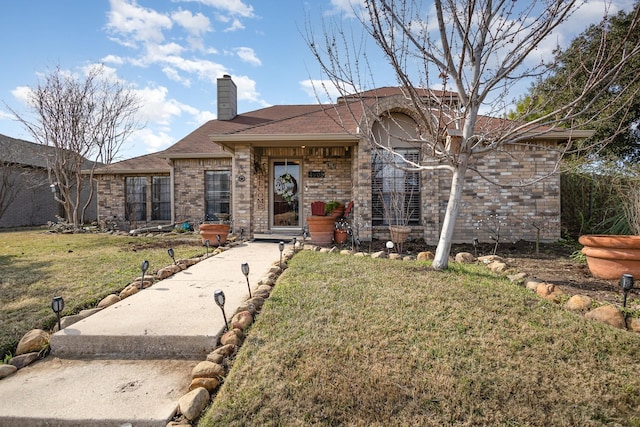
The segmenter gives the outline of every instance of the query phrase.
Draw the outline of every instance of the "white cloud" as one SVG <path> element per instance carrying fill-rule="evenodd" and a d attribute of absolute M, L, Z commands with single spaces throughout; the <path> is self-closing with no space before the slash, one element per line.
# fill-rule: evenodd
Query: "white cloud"
<path fill-rule="evenodd" d="M 230 14 L 240 16 L 246 18 L 250 18 L 254 17 L 253 7 L 244 3 L 242 0 L 181 0 L 187 2 L 197 2 L 220 10 Z"/>
<path fill-rule="evenodd" d="M 241 22 L 240 20 L 236 19 L 234 19 L 231 25 L 223 30 L 225 31 L 223 32 L 231 32 L 241 30 L 245 28 L 245 27 Z"/>
<path fill-rule="evenodd" d="M 208 32 L 212 31 L 209 19 L 200 13 L 194 15 L 189 11 L 181 10 L 173 13 L 171 18 L 191 34 L 191 35 L 199 37 Z"/>
<path fill-rule="evenodd" d="M 248 47 L 239 47 L 234 49 L 239 58 L 243 61 L 255 66 L 259 66 L 262 65 L 260 59 L 256 56 L 255 52 L 252 48 Z"/>
<path fill-rule="evenodd" d="M 172 28 L 172 22 L 169 17 L 156 11 L 138 6 L 135 0 L 110 0 L 111 9 L 107 14 L 108 20 L 107 25 L 107 29 L 118 37 L 126 37 L 126 39 L 115 39 L 126 45 L 129 45 L 134 42 L 152 43 L 158 43 L 164 40 L 163 30 Z"/>
<path fill-rule="evenodd" d="M 32 92 L 31 88 L 27 86 L 19 86 L 17 87 L 11 91 L 11 93 L 15 99 L 25 106 L 29 105 L 29 100 L 31 96 Z"/>
<path fill-rule="evenodd" d="M 355 11 L 360 16 L 365 10 L 364 0 L 331 0 L 331 4 L 332 8 L 327 14 L 342 14 L 346 18 L 355 18 L 357 14 L 353 12 Z"/>
<path fill-rule="evenodd" d="M 310 80 L 305 80 L 298 82 L 304 92 L 312 99 L 317 102 L 326 103 L 332 103 L 336 102 L 337 98 L 342 95 L 340 90 L 329 80 L 312 79 Z"/>
<path fill-rule="evenodd" d="M 106 63 L 121 65 L 125 63 L 125 59 L 119 56 L 110 54 L 106 56 L 101 59 L 101 62 Z"/>

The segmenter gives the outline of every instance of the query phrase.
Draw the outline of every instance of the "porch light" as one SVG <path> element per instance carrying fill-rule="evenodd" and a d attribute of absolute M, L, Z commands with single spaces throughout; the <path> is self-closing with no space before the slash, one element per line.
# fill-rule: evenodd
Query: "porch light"
<path fill-rule="evenodd" d="M 206 239 L 204 243 L 205 243 L 206 249 L 206 255 L 208 259 L 209 254 L 210 240 L 208 239 Z"/>
<path fill-rule="evenodd" d="M 225 296 L 222 290 L 218 289 L 219 290 L 214 291 L 214 298 L 216 303 L 220 308 L 222 312 L 223 317 L 226 330 L 228 327 L 226 316 L 224 309 L 225 301 Z"/>
<path fill-rule="evenodd" d="M 139 286 L 140 291 L 143 288 L 144 284 L 144 278 L 145 274 L 149 267 L 149 262 L 148 260 L 144 260 L 141 265 L 142 277 Z"/>
<path fill-rule="evenodd" d="M 387 251 L 387 255 L 391 254 L 390 253 L 390 250 L 393 249 L 394 245 L 395 244 L 391 241 L 387 241 L 386 244 Z"/>
<path fill-rule="evenodd" d="M 174 263 L 174 265 L 177 265 L 175 258 L 175 254 L 173 248 L 169 248 L 167 252 L 168 252 L 168 254 L 172 259 Z"/>
<path fill-rule="evenodd" d="M 249 282 L 249 264 L 245 262 L 241 264 L 241 270 L 244 276 L 246 277 L 247 285 L 249 293 L 249 298 L 252 298 L 251 290 Z"/>
<path fill-rule="evenodd" d="M 62 297 L 61 296 L 57 296 L 52 299 L 51 306 L 52 310 L 53 310 L 57 317 L 58 326 L 58 330 L 61 330 L 61 323 L 60 319 L 62 310 L 63 312 L 64 306 L 64 301 Z"/>
<path fill-rule="evenodd" d="M 628 294 L 633 288 L 634 284 L 634 280 L 632 275 L 630 274 L 626 274 L 626 273 L 621 276 L 619 284 L 623 291 L 624 296 L 623 297 L 623 308 L 625 308 Z"/>
<path fill-rule="evenodd" d="M 284 247 L 285 245 L 283 241 L 281 241 L 279 242 L 280 260 L 280 267 L 282 270 L 282 259 Z"/>

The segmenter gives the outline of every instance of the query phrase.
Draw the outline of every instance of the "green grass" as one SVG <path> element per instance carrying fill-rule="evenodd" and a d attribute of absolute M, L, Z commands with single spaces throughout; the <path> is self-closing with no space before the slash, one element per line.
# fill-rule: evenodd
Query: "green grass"
<path fill-rule="evenodd" d="M 222 388 L 198 426 L 304 426 L 308 425 L 399 426 L 489 425 L 494 426 L 586 426 L 609 425 L 640 426 L 640 336 L 581 318 L 493 275 L 480 266 L 452 265 L 451 271 L 435 272 L 424 263 L 360 258 L 304 251 L 293 257 L 250 332 Z"/>
<path fill-rule="evenodd" d="M 64 315 L 74 314 L 85 308 L 92 307 L 108 294 L 118 292 L 140 274 L 140 265 L 146 258 L 150 263 L 150 274 L 172 262 L 167 253 L 168 247 L 173 247 L 177 258 L 187 258 L 204 253 L 200 238 L 191 234 L 166 234 L 161 237 L 137 237 L 102 234 L 56 234 L 40 230 L 36 231 L 8 232 L 0 233 L 0 330 L 0 356 L 13 352 L 21 337 L 29 330 L 35 328 L 49 329 L 55 323 L 55 317 L 50 307 L 52 297 L 59 295 L 65 299 Z"/>

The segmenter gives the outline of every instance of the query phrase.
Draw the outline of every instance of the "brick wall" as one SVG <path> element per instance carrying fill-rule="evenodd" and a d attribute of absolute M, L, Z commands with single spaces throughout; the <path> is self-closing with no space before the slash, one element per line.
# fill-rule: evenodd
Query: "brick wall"
<path fill-rule="evenodd" d="M 203 221 L 205 216 L 205 201 L 204 197 L 205 181 L 205 171 L 226 170 L 231 170 L 231 158 L 205 158 L 203 159 L 180 159 L 174 160 L 174 194 L 175 200 L 174 205 L 176 223 L 187 221 L 197 224 Z M 232 205 L 234 195 L 232 195 Z"/>

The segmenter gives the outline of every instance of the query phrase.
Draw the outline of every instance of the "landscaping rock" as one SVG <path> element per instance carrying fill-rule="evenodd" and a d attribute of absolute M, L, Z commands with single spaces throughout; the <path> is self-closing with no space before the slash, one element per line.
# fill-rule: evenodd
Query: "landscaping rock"
<path fill-rule="evenodd" d="M 96 307 L 96 308 L 81 310 L 79 313 L 80 316 L 84 316 L 82 317 L 84 318 L 88 317 L 102 310 L 102 307 Z"/>
<path fill-rule="evenodd" d="M 20 355 L 33 352 L 38 352 L 45 348 L 49 343 L 49 334 L 41 329 L 33 329 L 25 334 L 19 342 L 16 351 L 16 355 Z"/>
<path fill-rule="evenodd" d="M 525 281 L 525 288 L 534 292 L 537 292 L 537 289 L 538 285 L 542 283 L 540 280 L 536 279 L 530 279 Z"/>
<path fill-rule="evenodd" d="M 211 392 L 217 388 L 221 381 L 217 378 L 194 378 L 191 382 L 189 387 L 189 391 L 196 389 L 201 387 L 207 389 L 207 391 Z"/>
<path fill-rule="evenodd" d="M 210 362 L 218 364 L 222 364 L 224 360 L 224 355 L 212 352 L 207 355 L 206 360 Z"/>
<path fill-rule="evenodd" d="M 565 304 L 565 309 L 572 311 L 586 311 L 590 309 L 593 302 L 593 299 L 587 296 L 581 295 L 573 295 Z"/>
<path fill-rule="evenodd" d="M 191 375 L 192 378 L 212 378 L 221 377 L 225 375 L 225 370 L 223 366 L 209 361 L 202 361 L 195 366 L 192 370 Z"/>
<path fill-rule="evenodd" d="M 422 252 L 418 253 L 417 257 L 417 261 L 422 261 L 433 260 L 435 256 L 432 251 L 425 251 L 427 252 Z"/>
<path fill-rule="evenodd" d="M 268 298 L 272 289 L 270 286 L 262 285 L 257 288 L 253 294 L 253 296 L 257 296 L 265 299 Z"/>
<path fill-rule="evenodd" d="M 232 344 L 228 344 L 230 345 L 224 345 L 214 350 L 214 354 L 220 354 L 226 357 L 228 357 L 235 353 L 238 347 Z"/>
<path fill-rule="evenodd" d="M 21 369 L 37 360 L 39 357 L 39 352 L 32 352 L 13 357 L 9 362 L 9 364 L 14 365 L 17 369 Z"/>
<path fill-rule="evenodd" d="M 340 251 L 340 254 L 345 255 L 352 255 L 354 252 L 348 249 L 344 249 Z"/>
<path fill-rule="evenodd" d="M 98 303 L 97 307 L 102 308 L 104 308 L 114 304 L 120 301 L 121 301 L 121 299 L 118 295 L 112 294 L 104 298 Z"/>
<path fill-rule="evenodd" d="M 555 285 L 542 282 L 537 284 L 536 289 L 536 293 L 540 296 L 544 298 L 552 294 L 555 290 Z"/>
<path fill-rule="evenodd" d="M 135 284 L 131 284 L 126 287 L 120 292 L 119 297 L 121 300 L 126 298 L 139 292 L 139 290 L 138 286 L 134 283 Z"/>
<path fill-rule="evenodd" d="M 586 313 L 584 318 L 596 320 L 617 328 L 624 329 L 626 328 L 626 324 L 624 316 L 621 310 L 611 305 L 603 305 Z"/>
<path fill-rule="evenodd" d="M 640 332 L 640 319 L 636 318 L 627 318 L 626 321 L 626 325 L 629 330 L 635 332 Z"/>
<path fill-rule="evenodd" d="M 0 379 L 4 378 L 12 374 L 17 371 L 17 367 L 13 365 L 9 364 L 0 364 Z"/>
<path fill-rule="evenodd" d="M 68 327 L 81 320 L 85 318 L 86 317 L 79 314 L 75 315 L 72 315 L 61 318 L 60 323 L 60 327 L 63 329 Z M 54 328 L 54 331 L 58 331 L 57 324 L 56 324 Z"/>
<path fill-rule="evenodd" d="M 363 252 L 356 252 L 354 255 L 354 256 L 359 257 L 364 257 L 367 255 Z"/>
<path fill-rule="evenodd" d="M 247 330 L 253 322 L 253 318 L 252 314 L 248 311 L 241 311 L 234 315 L 231 322 L 233 328 L 237 328 L 243 331 Z"/>
<path fill-rule="evenodd" d="M 256 311 L 260 311 L 265 301 L 265 299 L 261 297 L 257 296 L 256 296 L 246 301 L 249 304 L 253 304 L 253 307 L 254 305 Z"/>
<path fill-rule="evenodd" d="M 521 272 L 522 273 L 511 274 L 513 275 L 508 275 L 507 277 L 511 283 L 521 283 L 527 277 L 527 273 Z"/>
<path fill-rule="evenodd" d="M 197 418 L 207 405 L 211 396 L 205 387 L 200 387 L 189 392 L 179 399 L 179 408 L 181 413 L 189 420 L 193 420 Z"/>
<path fill-rule="evenodd" d="M 376 259 L 382 258 L 386 258 L 386 253 L 383 251 L 379 251 L 371 254 L 371 258 Z"/>
<path fill-rule="evenodd" d="M 156 274 L 159 280 L 162 280 L 167 278 L 175 274 L 173 270 L 173 269 L 165 267 L 158 270 L 158 272 Z"/>
<path fill-rule="evenodd" d="M 233 329 L 223 334 L 220 339 L 221 345 L 233 345 L 238 346 L 242 345 L 243 339 L 243 335 L 242 330 L 238 329 Z"/>
<path fill-rule="evenodd" d="M 401 255 L 397 253 L 392 253 L 387 257 L 390 259 L 397 260 L 401 259 Z"/>
<path fill-rule="evenodd" d="M 256 314 L 258 310 L 257 309 L 253 303 L 248 301 L 245 301 L 238 306 L 238 312 L 243 311 L 248 311 L 252 314 Z"/>
<path fill-rule="evenodd" d="M 461 252 L 455 255 L 455 262 L 460 263 L 473 263 L 477 260 L 476 259 L 471 253 L 467 252 Z"/>
<path fill-rule="evenodd" d="M 508 268 L 507 264 L 503 262 L 499 261 L 494 261 L 490 263 L 487 266 L 488 269 L 495 273 L 501 273 L 505 272 Z"/>
<path fill-rule="evenodd" d="M 479 261 L 485 264 L 490 264 L 494 262 L 500 262 L 505 263 L 505 260 L 501 257 L 497 255 L 487 255 L 485 256 L 481 256 L 477 258 L 478 260 Z"/>

